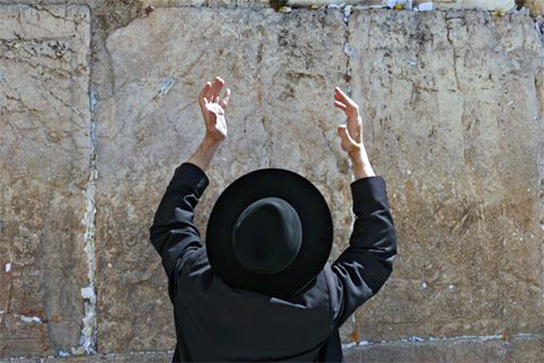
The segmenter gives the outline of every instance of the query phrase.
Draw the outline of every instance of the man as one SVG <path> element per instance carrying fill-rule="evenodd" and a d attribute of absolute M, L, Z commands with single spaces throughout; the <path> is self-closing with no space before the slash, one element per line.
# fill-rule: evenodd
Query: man
<path fill-rule="evenodd" d="M 209 182 L 205 173 L 215 152 L 227 135 L 225 113 L 230 97 L 228 88 L 222 101 L 219 97 L 225 81 L 218 77 L 205 85 L 199 95 L 199 102 L 206 127 L 205 139 L 188 160 L 177 168 L 156 213 L 150 232 L 152 243 L 161 256 L 168 277 L 169 295 L 173 303 L 177 340 L 173 361 L 305 361 L 343 361 L 338 329 L 356 309 L 379 290 L 390 275 L 396 250 L 396 236 L 387 198 L 385 180 L 374 174 L 363 143 L 362 123 L 357 104 L 337 87 L 334 94 L 334 104 L 347 115 L 347 124 L 338 127 L 342 148 L 351 158 L 355 180 L 351 184 L 355 220 L 349 246 L 332 265 L 327 263 L 332 243 L 332 221 L 328 207 L 320 192 L 307 180 L 298 174 L 282 169 L 262 169 L 246 174 L 229 185 L 216 202 L 208 222 L 205 249 L 201 244 L 201 236 L 193 221 L 195 208 Z"/>

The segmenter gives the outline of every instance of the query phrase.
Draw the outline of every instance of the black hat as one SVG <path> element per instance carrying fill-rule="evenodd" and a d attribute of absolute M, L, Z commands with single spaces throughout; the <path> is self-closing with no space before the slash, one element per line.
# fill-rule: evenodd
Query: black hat
<path fill-rule="evenodd" d="M 214 272 L 231 286 L 263 293 L 270 296 L 286 297 L 295 295 L 306 287 L 323 268 L 330 254 L 333 238 L 333 227 L 331 215 L 325 199 L 319 191 L 310 181 L 298 174 L 284 169 L 268 168 L 251 172 L 237 179 L 224 190 L 213 207 L 208 223 L 206 237 L 206 247 L 209 261 Z"/>

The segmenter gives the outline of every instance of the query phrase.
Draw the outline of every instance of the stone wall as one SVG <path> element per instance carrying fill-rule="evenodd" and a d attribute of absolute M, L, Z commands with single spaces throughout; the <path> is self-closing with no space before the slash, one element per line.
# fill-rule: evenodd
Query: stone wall
<path fill-rule="evenodd" d="M 260 167 L 284 167 L 305 175 L 323 192 L 334 215 L 335 241 L 331 261 L 346 247 L 352 221 L 349 186 L 352 179 L 335 130 L 344 118 L 331 106 L 334 85 L 349 90 L 363 110 L 365 140 L 375 171 L 386 179 L 399 239 L 399 254 L 392 277 L 379 294 L 360 309 L 341 329 L 347 361 L 539 361 L 544 354 L 544 37 L 542 24 L 526 12 L 497 16 L 485 10 L 393 11 L 359 7 L 295 8 L 274 11 L 266 2 L 178 1 L 110 2 L 95 0 L 36 5 L 0 1 L 0 360 L 28 362 L 45 361 L 168 361 L 175 339 L 164 273 L 147 237 L 153 214 L 175 168 L 190 155 L 205 132 L 195 97 L 204 82 L 219 73 L 234 93 L 228 114 L 229 138 L 220 149 L 208 174 L 212 180 L 197 210 L 197 222 L 203 235 L 212 205 L 223 188 L 240 175 Z"/>

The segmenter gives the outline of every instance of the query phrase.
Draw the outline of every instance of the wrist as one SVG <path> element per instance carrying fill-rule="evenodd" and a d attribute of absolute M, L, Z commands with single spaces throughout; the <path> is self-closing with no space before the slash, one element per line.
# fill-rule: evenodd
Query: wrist
<path fill-rule="evenodd" d="M 348 155 L 353 163 L 369 163 L 367 154 L 364 145 L 362 145 L 362 146 L 354 150 L 349 152 Z"/>
<path fill-rule="evenodd" d="M 367 155 L 366 151 L 363 146 L 362 148 L 349 154 L 352 163 L 354 176 L 356 180 L 366 177 L 375 176 L 374 172 Z"/>
<path fill-rule="evenodd" d="M 222 140 L 215 139 L 206 135 L 201 143 L 201 146 L 207 149 L 217 149 L 220 144 L 221 144 Z"/>
<path fill-rule="evenodd" d="M 220 143 L 212 138 L 205 137 L 195 152 L 191 156 L 187 162 L 197 165 L 202 171 L 206 172 L 217 149 Z"/>

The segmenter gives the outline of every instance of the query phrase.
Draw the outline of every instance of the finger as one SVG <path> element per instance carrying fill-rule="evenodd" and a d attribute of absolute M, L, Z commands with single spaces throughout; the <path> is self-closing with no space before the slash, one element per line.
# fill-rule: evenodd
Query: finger
<path fill-rule="evenodd" d="M 358 115 L 359 111 L 358 105 L 350 98 L 337 87 L 336 88 L 335 98 L 345 105 L 344 111 L 345 111 L 348 117 L 347 126 L 350 132 L 354 135 L 357 129 L 360 125 L 358 122 L 358 117 L 359 116 L 355 117 L 354 112 Z"/>
<path fill-rule="evenodd" d="M 208 108 L 209 100 L 205 97 L 203 97 L 203 100 L 204 104 L 203 109 L 204 121 L 206 125 L 206 127 L 209 127 L 211 122 L 209 115 L 214 113 L 213 112 L 209 112 Z"/>
<path fill-rule="evenodd" d="M 338 101 L 336 101 L 335 100 L 334 105 L 337 107 L 345 111 L 346 109 L 346 105 L 345 105 L 342 103 Z"/>
<path fill-rule="evenodd" d="M 231 90 L 227 88 L 224 99 L 223 100 L 221 103 L 221 107 L 224 109 L 226 109 L 227 106 L 230 98 Z"/>
<path fill-rule="evenodd" d="M 346 104 L 350 104 L 351 99 L 338 87 L 336 87 L 335 90 L 335 98 L 341 101 Z"/>
<path fill-rule="evenodd" d="M 211 82 L 207 82 L 200 92 L 199 95 L 199 101 L 203 99 L 203 98 L 207 96 L 207 94 L 211 88 Z"/>
<path fill-rule="evenodd" d="M 225 84 L 224 80 L 218 77 L 219 81 L 219 84 L 217 93 L 214 98 L 214 102 L 218 103 L 219 101 L 220 95 Z"/>
<path fill-rule="evenodd" d="M 211 102 L 217 102 L 219 97 L 219 95 L 223 87 L 224 83 L 224 82 L 220 77 L 216 77 L 212 85 L 211 94 Z"/>
<path fill-rule="evenodd" d="M 214 95 L 218 86 L 217 81 L 218 83 L 217 77 L 211 81 L 211 86 L 208 91 L 206 97 L 207 98 L 209 102 L 213 102 Z"/>
<path fill-rule="evenodd" d="M 335 100 L 336 100 L 346 105 L 347 106 L 352 107 L 352 105 L 353 101 L 348 98 L 347 98 L 343 96 L 339 93 L 335 93 L 334 96 Z"/>
<path fill-rule="evenodd" d="M 337 130 L 342 140 L 349 143 L 350 144 L 356 144 L 354 140 L 350 136 L 348 131 L 346 125 L 342 125 L 337 128 Z"/>
<path fill-rule="evenodd" d="M 336 91 L 335 96 L 338 100 L 343 102 L 343 103 L 352 107 L 356 107 L 357 106 L 355 102 L 348 96 L 338 87 L 336 87 L 335 90 Z"/>

